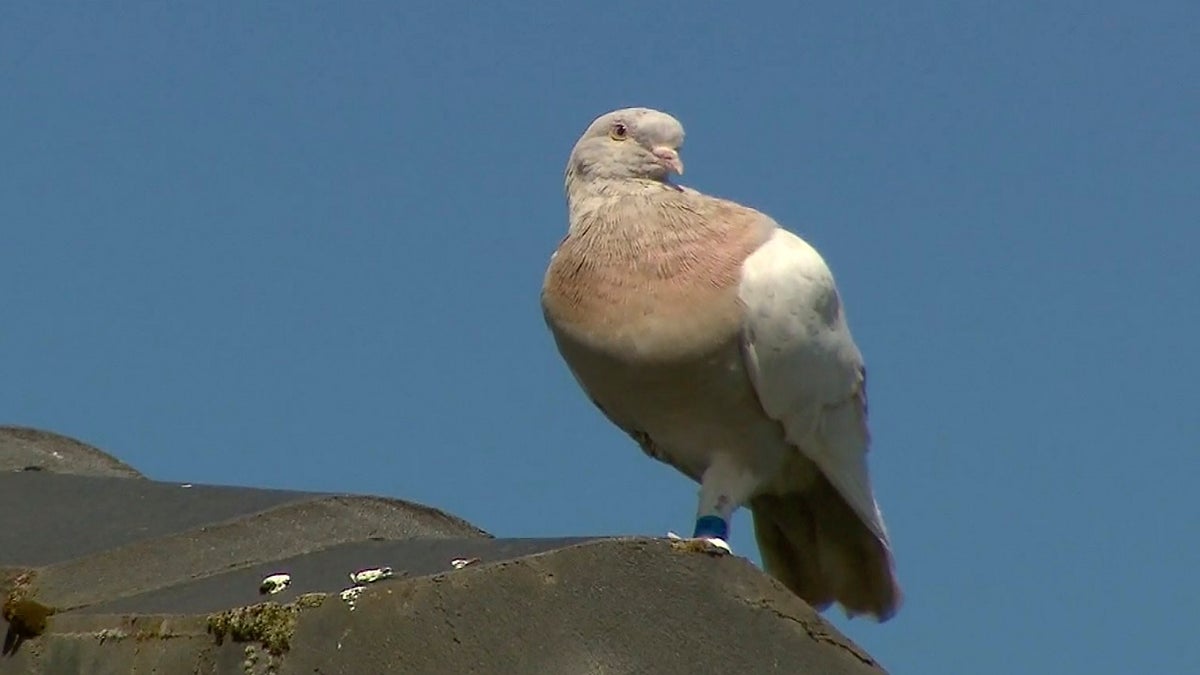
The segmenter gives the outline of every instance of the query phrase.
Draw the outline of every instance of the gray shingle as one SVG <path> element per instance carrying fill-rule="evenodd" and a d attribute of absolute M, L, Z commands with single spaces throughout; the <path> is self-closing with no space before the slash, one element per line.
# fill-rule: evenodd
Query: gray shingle
<path fill-rule="evenodd" d="M 395 499 L 171 483 L 82 473 L 64 460 L 40 470 L 0 472 L 0 588 L 14 626 L 39 624 L 38 606 L 55 607 L 41 636 L 33 628 L 10 632 L 9 654 L 0 658 L 0 673 L 265 673 L 270 665 L 279 673 L 830 673 L 880 673 L 873 661 L 790 592 L 743 559 L 682 552 L 664 540 L 590 538 L 496 539 L 466 522 L 431 508 Z M 0 467 L 62 447 L 59 436 L 24 433 L 24 445 L 0 444 Z M 350 571 L 383 566 L 392 568 L 394 576 L 366 586 L 351 607 L 338 593 L 351 586 Z M 260 595 L 259 581 L 276 571 L 291 574 L 291 584 L 277 595 Z M 84 454 L 91 466 L 120 466 L 91 447 Z M 461 570 L 450 565 L 454 558 L 479 559 Z"/>

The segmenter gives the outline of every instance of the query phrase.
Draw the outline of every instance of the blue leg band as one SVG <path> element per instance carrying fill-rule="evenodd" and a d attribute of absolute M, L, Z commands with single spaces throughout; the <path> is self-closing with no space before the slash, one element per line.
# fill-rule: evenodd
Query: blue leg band
<path fill-rule="evenodd" d="M 728 526 L 725 520 L 718 516 L 708 515 L 697 519 L 693 536 L 697 538 L 717 538 L 723 540 L 727 540 L 728 532 Z"/>

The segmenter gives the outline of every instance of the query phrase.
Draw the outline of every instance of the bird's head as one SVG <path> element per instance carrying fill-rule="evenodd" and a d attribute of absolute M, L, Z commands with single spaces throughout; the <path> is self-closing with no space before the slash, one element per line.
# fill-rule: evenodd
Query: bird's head
<path fill-rule="evenodd" d="M 683 164 L 678 152 L 684 141 L 684 131 L 680 122 L 666 113 L 646 108 L 626 108 L 607 113 L 594 120 L 577 142 L 571 154 L 567 168 L 568 179 L 641 179 L 666 181 L 670 174 L 683 174 Z"/>

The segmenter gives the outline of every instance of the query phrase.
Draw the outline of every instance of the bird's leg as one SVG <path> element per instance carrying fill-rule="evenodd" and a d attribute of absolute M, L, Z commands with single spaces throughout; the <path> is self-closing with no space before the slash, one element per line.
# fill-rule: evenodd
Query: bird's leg
<path fill-rule="evenodd" d="M 702 476 L 696 522 L 692 539 L 685 541 L 685 546 L 699 550 L 709 550 L 718 549 L 724 552 L 732 552 L 727 542 L 730 522 L 733 512 L 752 495 L 759 482 L 753 474 L 724 455 L 718 455 Z"/>

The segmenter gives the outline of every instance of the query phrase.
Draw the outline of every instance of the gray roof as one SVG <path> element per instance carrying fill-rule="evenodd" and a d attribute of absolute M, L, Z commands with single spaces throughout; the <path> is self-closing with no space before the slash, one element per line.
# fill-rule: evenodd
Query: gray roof
<path fill-rule="evenodd" d="M 0 673 L 453 673 L 880 673 L 874 661 L 790 592 L 742 558 L 682 552 L 664 540 L 624 538 L 496 538 L 462 520 L 429 507 L 391 498 L 156 482 L 99 450 L 65 437 L 29 429 L 0 426 L 0 591 L 8 626 Z M 342 597 L 355 570 L 390 567 L 392 576 L 364 585 L 352 602 Z M 289 573 L 291 584 L 271 596 L 259 592 L 265 576 Z M 473 561 L 460 569 L 455 559 Z"/>

